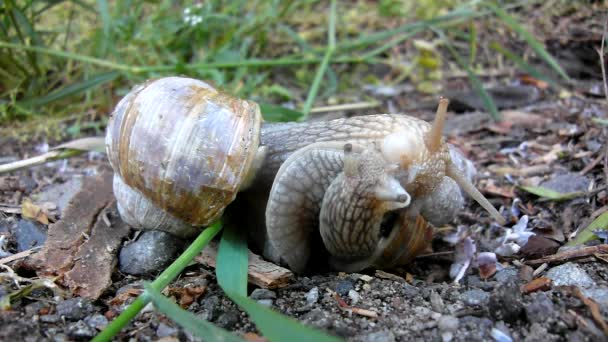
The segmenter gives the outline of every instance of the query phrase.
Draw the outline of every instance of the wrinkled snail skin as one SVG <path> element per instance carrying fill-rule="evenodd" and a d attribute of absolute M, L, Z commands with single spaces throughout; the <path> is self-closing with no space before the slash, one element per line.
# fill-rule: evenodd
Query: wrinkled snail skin
<path fill-rule="evenodd" d="M 225 209 L 237 196 L 247 203 L 250 213 L 240 212 L 235 215 L 247 219 L 253 214 L 254 220 L 246 222 L 246 228 L 271 259 L 284 261 L 296 272 L 305 270 L 311 256 L 328 251 L 334 269 L 355 270 L 370 266 L 383 267 L 407 262 L 429 242 L 430 224 L 443 224 L 452 220 L 464 202 L 461 189 L 475 199 L 500 222 L 505 221 L 470 182 L 470 163 L 445 143 L 441 137 L 447 102 L 442 101 L 434 124 L 404 115 L 372 115 L 327 121 L 296 123 L 263 123 L 258 104 L 229 96 L 198 80 L 179 77 L 169 77 L 151 81 L 135 88 L 119 102 L 108 123 L 106 145 L 109 160 L 115 172 L 114 189 L 121 215 L 129 225 L 143 229 L 158 229 L 183 237 L 189 237 L 222 215 Z M 364 246 L 349 246 L 363 240 Z"/>

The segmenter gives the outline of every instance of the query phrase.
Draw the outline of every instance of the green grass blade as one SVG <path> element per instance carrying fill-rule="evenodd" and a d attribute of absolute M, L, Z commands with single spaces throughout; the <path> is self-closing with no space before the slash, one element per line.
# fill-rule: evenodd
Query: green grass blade
<path fill-rule="evenodd" d="M 105 56 L 110 44 L 110 39 L 112 20 L 109 10 L 108 2 L 105 0 L 97 0 L 100 15 L 102 20 L 103 30 L 102 29 L 103 34 L 101 43 L 99 47 L 99 56 Z"/>
<path fill-rule="evenodd" d="M 330 9 L 328 33 L 328 45 L 323 59 L 318 69 L 310 89 L 302 111 L 304 114 L 304 120 L 309 114 L 318 92 L 322 79 L 325 74 L 333 54 L 334 54 L 336 45 L 335 30 L 337 6 L 336 0 L 331 0 Z"/>
<path fill-rule="evenodd" d="M 462 57 L 450 43 L 446 40 L 442 32 L 440 35 L 444 38 L 449 51 L 456 61 L 466 72 L 473 88 L 480 96 L 485 107 L 488 111 L 491 117 L 496 120 L 500 120 L 501 118 L 500 114 L 492 98 L 489 93 L 485 90 L 481 81 L 468 65 L 464 61 Z"/>
<path fill-rule="evenodd" d="M 542 59 L 557 72 L 560 76 L 566 80 L 570 80 L 569 76 L 565 72 L 556 60 L 548 53 L 543 44 L 536 39 L 532 34 L 521 25 L 510 15 L 506 11 L 492 3 L 489 2 L 484 4 L 491 9 L 503 22 L 522 37 L 538 55 Z"/>
<path fill-rule="evenodd" d="M 512 61 L 521 69 L 530 75 L 537 79 L 545 81 L 554 87 L 558 87 L 556 82 L 550 78 L 544 75 L 539 71 L 520 57 L 516 55 L 510 50 L 503 46 L 497 42 L 492 42 L 490 45 L 491 48 L 505 56 L 508 59 Z"/>
<path fill-rule="evenodd" d="M 151 287 L 157 290 L 162 290 L 184 270 L 189 264 L 201 251 L 219 232 L 222 228 L 222 221 L 217 221 L 202 231 L 199 235 L 185 251 L 167 268 L 152 282 Z M 141 295 L 128 307 L 91 341 L 96 342 L 100 342 L 109 341 L 139 313 L 145 306 L 148 302 L 148 299 Z"/>
<path fill-rule="evenodd" d="M 595 219 L 595 220 L 579 233 L 577 235 L 575 239 L 571 241 L 566 244 L 568 246 L 572 246 L 581 245 L 589 241 L 597 238 L 593 231 L 604 230 L 608 230 L 608 210 Z"/>
<path fill-rule="evenodd" d="M 218 341 L 243 342 L 244 340 L 232 334 L 226 330 L 215 326 L 209 322 L 201 319 L 189 312 L 183 309 L 161 294 L 158 290 L 153 288 L 149 283 L 144 284 L 145 292 L 144 296 L 153 303 L 156 309 L 178 324 L 189 332 L 205 341 L 213 342 Z"/>
<path fill-rule="evenodd" d="M 520 186 L 520 188 L 530 193 L 538 196 L 545 199 L 555 201 L 560 201 L 572 199 L 578 197 L 586 195 L 584 192 L 573 192 L 563 193 L 559 192 L 540 186 Z"/>
<path fill-rule="evenodd" d="M 280 106 L 276 105 L 259 103 L 259 106 L 265 121 L 282 122 L 297 121 L 301 119 L 304 115 L 303 113 Z"/>
<path fill-rule="evenodd" d="M 271 341 L 309 342 L 307 341 L 331 342 L 341 341 L 339 339 L 325 334 L 302 324 L 293 319 L 276 312 L 269 308 L 261 305 L 246 296 L 248 261 L 248 252 L 245 235 L 235 226 L 228 226 L 223 234 L 218 253 L 216 273 L 218 282 L 228 296 L 247 313 L 263 335 Z"/>
<path fill-rule="evenodd" d="M 99 74 L 81 82 L 74 83 L 59 89 L 51 93 L 41 97 L 20 101 L 20 105 L 27 106 L 41 106 L 67 97 L 80 94 L 90 89 L 112 81 L 119 76 L 119 72 L 114 71 Z"/>

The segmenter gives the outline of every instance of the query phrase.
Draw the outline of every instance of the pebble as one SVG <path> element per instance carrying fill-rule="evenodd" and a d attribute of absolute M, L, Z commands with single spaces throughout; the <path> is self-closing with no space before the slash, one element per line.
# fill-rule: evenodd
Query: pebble
<path fill-rule="evenodd" d="M 354 290 L 350 290 L 348 293 L 348 297 L 350 298 L 350 304 L 352 305 L 356 305 L 359 301 L 360 297 L 358 292 Z"/>
<path fill-rule="evenodd" d="M 453 340 L 453 336 L 454 337 L 452 332 L 444 332 L 441 334 L 442 342 L 449 342 Z"/>
<path fill-rule="evenodd" d="M 156 333 L 159 338 L 161 338 L 175 335 L 178 333 L 178 329 L 174 327 L 172 327 L 162 322 L 160 322 L 157 327 L 156 329 Z"/>
<path fill-rule="evenodd" d="M 306 301 L 308 305 L 311 305 L 317 302 L 319 298 L 319 291 L 318 287 L 313 287 L 306 295 Z"/>
<path fill-rule="evenodd" d="M 374 279 L 374 278 L 368 275 L 361 275 L 359 279 L 360 279 L 365 282 L 369 282 Z"/>
<path fill-rule="evenodd" d="M 513 281 L 495 289 L 490 297 L 487 308 L 491 316 L 497 320 L 502 320 L 506 322 L 514 322 L 523 317 L 524 309 L 522 295 L 518 286 Z"/>
<path fill-rule="evenodd" d="M 50 314 L 48 315 L 44 315 L 40 316 L 40 322 L 47 323 L 56 323 L 60 320 L 60 316 L 56 314 Z"/>
<path fill-rule="evenodd" d="M 468 306 L 485 306 L 489 301 L 490 295 L 486 292 L 482 290 L 477 289 L 474 289 L 463 292 L 461 296 L 461 300 Z"/>
<path fill-rule="evenodd" d="M 453 332 L 457 330 L 459 325 L 459 319 L 456 317 L 449 315 L 442 315 L 438 320 L 437 325 L 439 330 L 445 332 Z"/>
<path fill-rule="evenodd" d="M 229 329 L 233 327 L 238 323 L 239 319 L 239 313 L 236 311 L 232 310 L 228 310 L 219 315 L 217 322 L 216 320 L 217 325 L 226 329 Z"/>
<path fill-rule="evenodd" d="M 84 320 L 87 325 L 100 331 L 104 329 L 108 324 L 108 320 L 104 315 L 100 314 L 96 314 L 86 317 Z"/>
<path fill-rule="evenodd" d="M 435 291 L 431 291 L 430 296 L 430 301 L 431 307 L 435 312 L 442 313 L 444 310 L 444 303 L 440 295 Z"/>
<path fill-rule="evenodd" d="M 537 322 L 539 323 L 547 320 L 547 316 L 555 311 L 553 302 L 551 300 L 545 293 L 541 292 L 540 293 L 536 293 L 529 295 L 532 299 L 531 303 L 530 303 L 525 306 L 525 310 L 527 318 L 531 323 Z"/>
<path fill-rule="evenodd" d="M 349 291 L 354 289 L 354 285 L 352 281 L 347 279 L 346 279 L 339 281 L 336 286 L 335 291 L 341 296 L 345 296 L 347 295 Z"/>
<path fill-rule="evenodd" d="M 389 330 L 380 330 L 382 331 L 378 331 L 362 335 L 355 339 L 355 341 L 362 342 L 393 342 L 395 341 L 395 337 L 393 333 Z"/>
<path fill-rule="evenodd" d="M 250 298 L 254 300 L 269 300 L 276 299 L 276 293 L 273 291 L 266 289 L 265 289 L 260 288 L 256 289 L 251 293 Z"/>
<path fill-rule="evenodd" d="M 261 300 L 257 300 L 257 303 L 264 306 L 268 307 L 272 307 L 274 302 L 272 299 L 259 299 Z"/>
<path fill-rule="evenodd" d="M 169 265 L 177 256 L 182 249 L 183 243 L 180 239 L 168 233 L 160 231 L 144 231 L 136 241 L 122 248 L 119 259 L 120 270 L 126 274 L 137 275 L 142 275 L 158 271 Z"/>
<path fill-rule="evenodd" d="M 553 286 L 576 286 L 584 288 L 588 288 L 594 286 L 595 284 L 591 277 L 578 265 L 574 263 L 569 262 L 552 268 L 546 273 L 546 277 L 550 278 L 553 282 Z"/>
<path fill-rule="evenodd" d="M 403 296 L 409 299 L 419 296 L 420 296 L 420 291 L 418 288 L 407 283 L 406 283 L 404 284 L 403 285 Z"/>
<path fill-rule="evenodd" d="M 511 337 L 507 334 L 496 328 L 492 328 L 491 333 L 492 338 L 497 342 L 511 342 L 513 341 Z"/>
<path fill-rule="evenodd" d="M 97 334 L 97 330 L 88 325 L 83 321 L 82 320 L 73 323 L 68 326 L 67 331 L 68 336 L 74 339 L 78 340 L 85 339 L 89 339 L 93 337 Z"/>
<path fill-rule="evenodd" d="M 596 288 L 583 289 L 583 294 L 588 297 L 589 297 L 599 304 L 601 306 L 605 307 L 608 312 L 608 288 L 602 288 L 598 287 Z"/>
<path fill-rule="evenodd" d="M 552 190 L 560 193 L 579 192 L 585 192 L 588 188 L 590 183 L 590 179 L 577 173 L 564 173 L 562 174 L 554 175 L 548 180 L 540 184 L 541 186 Z"/>
<path fill-rule="evenodd" d="M 46 240 L 47 236 L 46 230 L 45 226 L 39 223 L 27 220 L 19 220 L 15 226 L 13 230 L 13 235 L 15 239 L 17 244 L 17 248 L 18 252 L 19 252 L 43 245 Z"/>
<path fill-rule="evenodd" d="M 519 270 L 513 267 L 507 267 L 497 271 L 497 272 L 494 277 L 495 280 L 500 283 L 503 284 L 513 281 L 518 281 L 519 279 Z"/>
<path fill-rule="evenodd" d="M 213 321 L 217 317 L 219 316 L 220 312 L 219 308 L 220 300 L 218 296 L 211 296 L 203 299 L 201 303 L 202 311 L 199 315 L 202 319 L 209 321 Z"/>
<path fill-rule="evenodd" d="M 71 298 L 57 303 L 56 308 L 56 314 L 63 317 L 68 320 L 73 321 L 81 320 L 88 315 L 94 312 L 95 308 L 89 300 L 82 298 Z"/>

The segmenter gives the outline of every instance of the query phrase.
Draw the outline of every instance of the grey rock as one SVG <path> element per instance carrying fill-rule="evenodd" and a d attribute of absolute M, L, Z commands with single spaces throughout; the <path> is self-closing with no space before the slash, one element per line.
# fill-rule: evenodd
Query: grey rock
<path fill-rule="evenodd" d="M 60 213 L 66 208 L 70 201 L 74 196 L 77 193 L 82 189 L 82 177 L 70 177 L 65 183 L 57 184 L 52 184 L 46 187 L 39 193 L 34 196 L 35 200 L 38 202 L 51 202 L 58 206 L 56 207 Z"/>
<path fill-rule="evenodd" d="M 348 292 L 348 296 L 350 300 L 350 304 L 352 305 L 356 305 L 359 301 L 360 297 L 359 293 L 355 290 L 351 290 Z"/>
<path fill-rule="evenodd" d="M 50 314 L 48 315 L 44 315 L 40 316 L 40 322 L 47 323 L 56 323 L 60 320 L 60 316 L 56 314 Z"/>
<path fill-rule="evenodd" d="M 560 193 L 579 192 L 587 191 L 590 183 L 590 179 L 577 173 L 565 173 L 563 174 L 553 175 L 550 179 L 540 184 L 543 187 L 556 191 Z"/>
<path fill-rule="evenodd" d="M 514 281 L 515 282 L 519 281 L 519 277 L 518 273 L 519 273 L 517 269 L 513 267 L 506 267 L 501 270 L 497 271 L 497 272 L 494 277 L 494 279 L 498 282 L 502 284 Z"/>
<path fill-rule="evenodd" d="M 342 296 L 346 296 L 350 290 L 354 289 L 354 285 L 352 281 L 348 279 L 344 279 L 344 280 L 339 281 L 336 286 L 335 290 L 338 294 Z"/>
<path fill-rule="evenodd" d="M 552 279 L 554 286 L 578 286 L 584 288 L 588 288 L 594 286 L 595 284 L 591 277 L 578 265 L 570 262 L 563 264 L 552 268 L 547 272 L 546 277 Z"/>
<path fill-rule="evenodd" d="M 47 236 L 46 230 L 45 226 L 39 223 L 27 220 L 19 220 L 15 226 L 13 231 L 13 235 L 17 243 L 17 250 L 20 252 L 35 247 L 43 245 L 46 240 Z"/>
<path fill-rule="evenodd" d="M 89 316 L 84 319 L 85 323 L 91 327 L 96 329 L 100 331 L 104 329 L 108 324 L 108 320 L 104 315 L 100 314 L 96 314 Z"/>
<path fill-rule="evenodd" d="M 461 296 L 461 300 L 468 306 L 485 306 L 489 301 L 490 295 L 486 292 L 482 290 L 477 289 L 473 289 L 464 292 Z"/>
<path fill-rule="evenodd" d="M 67 320 L 74 321 L 83 319 L 86 316 L 94 312 L 95 308 L 92 303 L 88 300 L 83 298 L 72 298 L 59 302 L 56 306 L 56 314 L 63 317 Z"/>
<path fill-rule="evenodd" d="M 494 290 L 490 297 L 487 308 L 490 315 L 497 320 L 502 320 L 509 323 L 514 322 L 523 317 L 524 312 L 523 301 L 519 287 L 515 282 L 510 282 Z"/>
<path fill-rule="evenodd" d="M 356 340 L 356 341 L 361 342 L 393 342 L 395 341 L 395 337 L 393 333 L 389 330 L 380 330 L 382 331 L 378 331 L 362 335 L 359 336 Z"/>
<path fill-rule="evenodd" d="M 212 321 L 219 316 L 220 312 L 219 305 L 220 307 L 220 300 L 218 296 L 212 296 L 204 298 L 201 304 L 202 308 L 202 312 L 199 316 L 203 319 L 208 321 Z"/>
<path fill-rule="evenodd" d="M 232 328 L 238 323 L 239 319 L 239 313 L 236 311 L 232 310 L 228 310 L 228 311 L 223 312 L 218 318 L 216 322 L 218 326 L 228 329 Z"/>
<path fill-rule="evenodd" d="M 329 328 L 332 324 L 333 320 L 326 311 L 318 309 L 314 309 L 302 316 L 301 320 L 305 323 L 307 323 L 317 328 L 321 329 L 325 329 Z"/>
<path fill-rule="evenodd" d="M 159 338 L 161 338 L 170 336 L 177 335 L 178 331 L 178 329 L 161 322 L 162 323 L 159 323 L 156 329 L 156 333 Z"/>
<path fill-rule="evenodd" d="M 265 289 L 260 288 L 256 289 L 251 293 L 250 298 L 254 300 L 269 299 L 276 299 L 276 293 L 273 291 L 266 289 Z"/>
<path fill-rule="evenodd" d="M 407 283 L 404 283 L 403 286 L 403 296 L 406 298 L 411 299 L 416 297 L 421 296 L 421 292 L 418 288 Z"/>
<path fill-rule="evenodd" d="M 466 284 L 471 288 L 478 288 L 485 291 L 492 291 L 498 284 L 498 282 L 493 280 L 481 280 L 479 276 L 475 275 L 470 275 L 466 277 Z"/>
<path fill-rule="evenodd" d="M 317 302 L 319 298 L 319 291 L 318 287 L 314 287 L 306 293 L 306 301 L 308 305 L 311 305 Z"/>
<path fill-rule="evenodd" d="M 551 300 L 545 293 L 539 292 L 541 293 L 534 293 L 530 295 L 533 301 L 525 306 L 525 310 L 527 319 L 532 323 L 537 322 L 539 323 L 547 320 L 547 316 L 555 311 L 553 302 Z"/>
<path fill-rule="evenodd" d="M 434 311 L 439 313 L 443 313 L 445 306 L 441 297 L 436 291 L 432 291 L 430 295 L 430 301 L 431 307 Z"/>
<path fill-rule="evenodd" d="M 456 317 L 448 315 L 442 315 L 438 320 L 437 325 L 439 330 L 445 332 L 453 332 L 457 330 L 459 325 L 459 319 Z"/>
<path fill-rule="evenodd" d="M 93 337 L 97 334 L 97 330 L 93 328 L 88 325 L 82 320 L 75 322 L 68 325 L 67 332 L 68 336 L 74 339 L 88 339 Z"/>
<path fill-rule="evenodd" d="M 495 342 L 512 342 L 513 340 L 509 335 L 502 331 L 496 328 L 493 328 L 491 331 L 491 335 Z"/>
<path fill-rule="evenodd" d="M 257 304 L 258 303 L 261 305 L 268 307 L 272 307 L 273 305 L 273 300 L 271 299 L 259 299 L 261 300 L 257 300 Z"/>
<path fill-rule="evenodd" d="M 183 245 L 183 241 L 175 236 L 161 231 L 144 231 L 136 241 L 122 248 L 119 259 L 120 270 L 125 273 L 135 275 L 140 275 L 147 274 L 158 271 L 169 265 L 177 256 L 182 249 Z"/>

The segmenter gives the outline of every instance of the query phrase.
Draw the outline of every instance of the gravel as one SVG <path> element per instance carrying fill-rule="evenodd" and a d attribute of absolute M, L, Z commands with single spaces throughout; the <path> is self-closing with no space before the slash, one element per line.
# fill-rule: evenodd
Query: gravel
<path fill-rule="evenodd" d="M 578 286 L 584 288 L 588 288 L 594 286 L 595 284 L 592 278 L 577 264 L 570 262 L 554 267 L 547 272 L 546 277 L 552 279 L 554 286 Z"/>
<path fill-rule="evenodd" d="M 148 274 L 159 271 L 169 265 L 178 255 L 182 249 L 184 244 L 182 240 L 172 235 L 161 231 L 146 231 L 141 234 L 137 240 L 122 248 L 119 257 L 120 270 L 126 274 L 137 275 L 141 275 Z"/>

